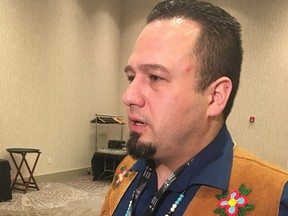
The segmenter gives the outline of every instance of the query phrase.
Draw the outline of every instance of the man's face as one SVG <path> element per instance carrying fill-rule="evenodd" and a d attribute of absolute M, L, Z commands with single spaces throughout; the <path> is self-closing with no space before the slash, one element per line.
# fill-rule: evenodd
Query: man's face
<path fill-rule="evenodd" d="M 197 59 L 192 53 L 193 48 L 200 32 L 200 28 L 198 24 L 192 21 L 178 18 L 166 20 L 156 20 L 146 26 L 136 41 L 133 52 L 129 59 L 128 64 L 125 70 L 128 80 L 131 82 L 123 96 L 123 102 L 127 106 L 127 110 L 129 121 L 128 125 L 131 132 L 135 132 L 139 134 L 139 138 L 134 147 L 146 146 L 151 145 L 156 149 L 155 155 L 148 155 L 156 159 L 162 159 L 171 157 L 176 154 L 181 155 L 185 149 L 190 148 L 200 139 L 202 134 L 205 129 L 205 122 L 207 106 L 207 100 L 205 96 L 205 92 L 200 93 L 195 90 Z"/>

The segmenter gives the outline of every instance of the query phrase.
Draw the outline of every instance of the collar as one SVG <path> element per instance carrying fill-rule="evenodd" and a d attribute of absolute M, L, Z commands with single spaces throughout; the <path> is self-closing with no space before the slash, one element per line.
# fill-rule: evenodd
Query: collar
<path fill-rule="evenodd" d="M 226 125 L 224 125 L 217 135 L 213 141 L 196 156 L 192 163 L 187 166 L 184 171 L 179 177 L 171 186 L 170 190 L 175 191 L 183 191 L 187 186 L 192 185 L 205 185 L 217 188 L 223 190 L 227 190 L 228 188 L 230 177 L 232 165 L 233 155 L 233 142 Z M 136 171 L 142 173 L 146 167 L 146 163 L 145 159 L 140 159 L 129 169 L 132 171 Z"/>
<path fill-rule="evenodd" d="M 233 141 L 225 124 L 218 134 L 210 144 L 200 152 L 198 154 L 192 164 L 189 165 L 180 177 L 177 182 L 181 188 L 181 185 L 193 184 L 204 185 L 214 187 L 223 190 L 228 190 L 232 166 L 233 156 Z"/>

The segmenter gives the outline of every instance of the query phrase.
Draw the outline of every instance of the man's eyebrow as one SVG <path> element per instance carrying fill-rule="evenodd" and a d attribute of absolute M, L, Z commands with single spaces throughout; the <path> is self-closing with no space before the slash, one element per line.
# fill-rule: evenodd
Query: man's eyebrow
<path fill-rule="evenodd" d="M 133 66 L 127 65 L 124 70 L 125 74 L 126 73 L 130 71 L 134 72 L 134 69 L 131 67 Z"/>
<path fill-rule="evenodd" d="M 140 70 L 145 71 L 154 70 L 158 70 L 164 72 L 168 72 L 168 69 L 162 65 L 158 64 L 142 64 L 139 66 Z M 135 72 L 135 71 L 132 66 L 128 65 L 127 65 L 124 70 L 125 72 L 126 73 L 130 71 L 131 72 Z"/>
<path fill-rule="evenodd" d="M 158 64 L 143 64 L 139 66 L 141 67 L 140 68 L 144 71 L 154 70 L 158 70 L 164 72 L 168 72 L 168 69 L 162 65 Z"/>

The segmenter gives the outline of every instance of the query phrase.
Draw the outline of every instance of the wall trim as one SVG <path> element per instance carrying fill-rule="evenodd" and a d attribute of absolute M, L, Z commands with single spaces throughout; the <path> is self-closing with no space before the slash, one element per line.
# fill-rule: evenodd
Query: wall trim
<path fill-rule="evenodd" d="M 35 176 L 34 177 L 37 183 L 53 181 L 61 181 L 66 180 L 73 177 L 77 176 L 86 175 L 90 175 L 91 173 L 91 167 L 87 167 L 85 168 L 77 169 L 73 170 L 65 171 L 54 173 L 47 174 Z M 92 177 L 91 178 L 92 180 Z"/>

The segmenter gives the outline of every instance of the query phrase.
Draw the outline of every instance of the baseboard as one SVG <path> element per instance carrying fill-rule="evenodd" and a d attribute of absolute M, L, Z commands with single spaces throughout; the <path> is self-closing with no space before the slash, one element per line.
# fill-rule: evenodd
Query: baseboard
<path fill-rule="evenodd" d="M 73 177 L 77 176 L 86 175 L 90 175 L 91 173 L 91 167 L 86 167 L 88 168 L 84 168 L 73 170 L 65 171 L 56 173 L 52 173 L 43 175 L 35 176 L 35 179 L 37 183 L 43 182 L 54 181 L 59 181 L 66 180 Z"/>

